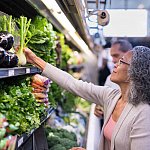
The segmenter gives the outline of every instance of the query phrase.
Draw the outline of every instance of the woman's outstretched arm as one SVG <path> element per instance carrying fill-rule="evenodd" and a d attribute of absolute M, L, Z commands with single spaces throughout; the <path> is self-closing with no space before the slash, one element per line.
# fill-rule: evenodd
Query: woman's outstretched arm
<path fill-rule="evenodd" d="M 109 93 L 110 95 L 113 90 L 107 87 L 103 87 L 95 85 L 91 83 L 83 82 L 82 80 L 78 80 L 76 79 L 68 73 L 59 69 L 56 67 L 52 66 L 52 65 L 47 63 L 43 60 L 35 55 L 30 49 L 26 48 L 24 48 L 24 52 L 26 56 L 28 62 L 40 68 L 43 72 L 42 74 L 49 78 L 60 86 L 68 91 L 77 95 L 85 99 L 100 105 L 103 106 L 104 104 L 103 105 L 104 100 L 108 99 Z"/>

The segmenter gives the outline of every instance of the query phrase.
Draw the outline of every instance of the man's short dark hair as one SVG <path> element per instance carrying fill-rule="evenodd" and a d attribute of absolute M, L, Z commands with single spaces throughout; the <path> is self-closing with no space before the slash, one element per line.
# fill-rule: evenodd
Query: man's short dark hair
<path fill-rule="evenodd" d="M 118 39 L 120 40 L 115 41 L 110 45 L 112 46 L 117 44 L 121 45 L 120 46 L 119 50 L 125 53 L 126 52 L 130 50 L 132 50 L 132 46 L 130 42 L 126 40 L 122 39 Z"/>

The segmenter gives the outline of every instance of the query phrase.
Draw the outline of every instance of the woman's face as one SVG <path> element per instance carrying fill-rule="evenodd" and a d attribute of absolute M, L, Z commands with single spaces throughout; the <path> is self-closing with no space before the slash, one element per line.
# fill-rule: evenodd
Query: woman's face
<path fill-rule="evenodd" d="M 132 56 L 132 52 L 130 51 L 126 53 L 119 61 L 115 66 L 111 75 L 111 81 L 115 82 L 115 83 L 119 84 L 127 82 L 129 82 L 128 77 L 128 68 L 129 68 Z"/>

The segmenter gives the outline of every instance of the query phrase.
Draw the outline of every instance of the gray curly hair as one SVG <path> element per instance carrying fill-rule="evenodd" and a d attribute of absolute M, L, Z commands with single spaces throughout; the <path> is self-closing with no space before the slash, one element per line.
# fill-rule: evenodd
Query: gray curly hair
<path fill-rule="evenodd" d="M 134 105 L 136 105 L 142 102 L 142 103 L 146 103 L 150 105 L 150 49 L 146 47 L 142 46 L 137 46 L 133 48 L 132 53 L 132 57 L 131 64 L 129 68 L 129 75 L 131 82 L 131 86 L 129 94 L 129 102 L 133 104 Z"/>

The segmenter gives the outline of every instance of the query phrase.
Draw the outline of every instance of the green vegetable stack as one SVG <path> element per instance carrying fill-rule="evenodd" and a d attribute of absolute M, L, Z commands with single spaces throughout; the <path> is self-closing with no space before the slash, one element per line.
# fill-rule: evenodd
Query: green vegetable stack
<path fill-rule="evenodd" d="M 68 61 L 71 57 L 72 51 L 69 47 L 69 46 L 65 44 L 65 38 L 63 34 L 59 33 L 56 34 L 60 37 L 60 44 L 62 48 L 62 59 L 60 67 L 62 69 L 68 71 Z"/>
<path fill-rule="evenodd" d="M 10 124 L 13 124 L 17 126 L 19 128 L 16 131 L 17 134 L 21 134 L 27 132 L 27 133 L 31 131 L 33 129 L 39 127 L 40 123 L 40 118 L 43 114 L 45 108 L 43 104 L 38 104 L 35 99 L 35 98 L 32 94 L 32 88 L 30 85 L 30 79 L 29 77 L 24 79 L 18 77 L 16 82 L 15 79 L 13 82 L 7 79 L 7 81 L 1 81 L 0 88 L 0 113 L 5 114 L 6 117 Z"/>
<path fill-rule="evenodd" d="M 49 150 L 68 150 L 73 147 L 77 147 L 78 146 L 77 143 L 76 135 L 73 133 L 63 129 L 58 129 L 47 127 L 46 129 L 46 133 L 48 142 Z"/>

